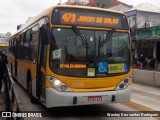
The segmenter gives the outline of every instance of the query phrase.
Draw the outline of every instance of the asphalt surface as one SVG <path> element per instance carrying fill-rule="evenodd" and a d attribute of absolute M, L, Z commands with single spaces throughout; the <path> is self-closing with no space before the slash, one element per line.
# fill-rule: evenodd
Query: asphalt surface
<path fill-rule="evenodd" d="M 92 105 L 84 106 L 64 107 L 48 109 L 44 107 L 41 103 L 32 104 L 30 102 L 28 94 L 24 88 L 18 84 L 16 83 L 17 88 L 19 96 L 21 96 L 19 100 L 22 104 L 20 105 L 23 106 L 23 112 L 32 113 L 39 113 L 40 117 L 41 115 L 43 117 L 33 118 L 25 118 L 25 120 L 58 120 L 56 119 L 65 120 L 91 120 L 89 119 L 96 120 L 137 120 L 135 119 L 142 120 L 155 120 L 160 118 L 154 117 L 135 117 L 137 116 L 133 113 L 141 114 L 142 113 L 138 111 L 153 111 L 160 110 L 160 103 L 158 100 L 160 91 L 158 88 L 154 88 L 137 84 L 133 84 L 132 87 L 132 98 L 130 102 L 112 104 Z M 4 108 L 3 94 L 2 96 L 1 94 L 0 105 L 0 109 Z M 121 117 L 123 116 L 131 114 L 129 113 L 134 114 L 133 117 Z M 111 114 L 112 117 L 108 116 Z"/>

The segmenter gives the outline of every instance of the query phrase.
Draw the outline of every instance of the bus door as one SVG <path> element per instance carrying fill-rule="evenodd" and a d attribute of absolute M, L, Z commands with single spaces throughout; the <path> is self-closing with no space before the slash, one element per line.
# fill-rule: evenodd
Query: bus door
<path fill-rule="evenodd" d="M 39 48 L 38 52 L 39 50 L 38 57 L 37 72 L 38 73 L 37 78 L 38 76 L 37 82 L 37 86 L 38 84 L 37 89 L 37 93 L 38 97 L 42 103 L 45 103 L 45 78 L 46 66 L 47 50 L 47 44 L 43 44 L 42 40 L 46 38 L 42 36 L 44 36 L 44 33 L 41 29 L 40 31 L 40 37 Z"/>

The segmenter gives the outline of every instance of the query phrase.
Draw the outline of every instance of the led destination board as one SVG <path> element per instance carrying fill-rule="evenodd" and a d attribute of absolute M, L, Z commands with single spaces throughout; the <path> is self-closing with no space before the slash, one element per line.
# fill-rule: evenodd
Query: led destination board
<path fill-rule="evenodd" d="M 71 25 L 87 26 L 98 27 L 104 27 L 115 28 L 124 29 L 128 29 L 128 26 L 126 17 L 122 14 L 114 13 L 103 11 L 94 10 L 82 9 L 60 8 L 58 8 L 53 11 L 52 19 L 52 23 L 54 24 Z"/>
<path fill-rule="evenodd" d="M 108 17 L 103 16 L 105 17 L 103 17 L 91 15 L 90 16 L 84 15 L 77 15 L 80 13 L 74 14 L 76 13 L 63 13 L 61 19 L 61 23 L 72 24 L 79 24 L 84 23 L 82 24 L 87 23 L 87 24 L 89 23 L 94 24 L 98 23 L 99 24 L 108 24 L 117 25 L 121 22 L 118 21 L 121 19 L 114 17 L 116 18 L 112 18 L 108 16 Z"/>

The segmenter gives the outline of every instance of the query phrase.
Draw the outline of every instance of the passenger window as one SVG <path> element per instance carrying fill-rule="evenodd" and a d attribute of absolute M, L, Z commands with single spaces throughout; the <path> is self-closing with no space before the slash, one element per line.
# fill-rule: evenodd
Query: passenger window
<path fill-rule="evenodd" d="M 25 32 L 25 33 L 24 46 L 29 47 L 31 38 L 30 29 Z"/>
<path fill-rule="evenodd" d="M 31 57 L 30 61 L 33 61 L 31 62 L 36 63 L 38 52 L 39 38 L 39 26 L 37 25 L 35 26 L 31 29 L 31 37 L 32 35 L 31 39 L 32 38 L 30 42 L 30 46 L 31 54 L 30 52 L 31 56 L 30 59 Z"/>

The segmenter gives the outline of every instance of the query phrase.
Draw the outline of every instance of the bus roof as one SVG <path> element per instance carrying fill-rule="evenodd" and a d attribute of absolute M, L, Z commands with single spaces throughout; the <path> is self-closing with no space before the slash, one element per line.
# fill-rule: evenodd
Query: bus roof
<path fill-rule="evenodd" d="M 116 13 L 123 14 L 125 13 L 121 12 L 109 9 L 96 7 L 84 6 L 70 5 L 56 5 L 58 6 L 53 6 L 52 9 L 56 8 L 54 7 L 58 7 L 71 8 L 79 8 L 86 9 L 99 10 L 103 11 Z"/>

